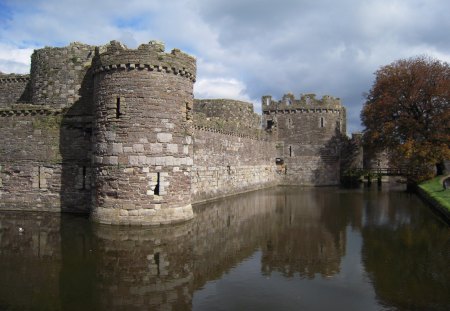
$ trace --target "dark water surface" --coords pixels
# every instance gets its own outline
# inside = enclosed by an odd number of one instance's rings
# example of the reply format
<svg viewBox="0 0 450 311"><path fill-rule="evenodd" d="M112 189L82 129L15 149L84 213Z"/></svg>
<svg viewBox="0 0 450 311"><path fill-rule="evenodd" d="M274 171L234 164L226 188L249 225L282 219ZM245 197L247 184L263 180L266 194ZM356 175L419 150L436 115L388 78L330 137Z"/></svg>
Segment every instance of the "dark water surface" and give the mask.
<svg viewBox="0 0 450 311"><path fill-rule="evenodd" d="M287 310L450 310L450 230L414 195L383 186L383 190L371 189L346 190L334 188L310 188L282 187L263 190L195 206L195 220L181 225L155 228L127 228L92 224L86 218L66 215L0 212L0 310Z"/></svg>

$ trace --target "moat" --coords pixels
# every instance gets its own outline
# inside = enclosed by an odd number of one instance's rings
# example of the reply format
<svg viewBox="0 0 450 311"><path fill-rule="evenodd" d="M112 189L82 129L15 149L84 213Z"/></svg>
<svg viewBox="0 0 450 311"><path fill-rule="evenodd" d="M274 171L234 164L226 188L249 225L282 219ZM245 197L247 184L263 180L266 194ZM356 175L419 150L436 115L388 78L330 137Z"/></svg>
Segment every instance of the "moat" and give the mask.
<svg viewBox="0 0 450 311"><path fill-rule="evenodd" d="M376 187L356 189L280 187L266 189L194 206L195 217L192 221L173 226L139 228L93 224L86 217L55 213L0 212L0 310L450 310L450 295L448 289L450 282L450 230L418 197L403 191L403 187L383 185L381 190Z"/></svg>

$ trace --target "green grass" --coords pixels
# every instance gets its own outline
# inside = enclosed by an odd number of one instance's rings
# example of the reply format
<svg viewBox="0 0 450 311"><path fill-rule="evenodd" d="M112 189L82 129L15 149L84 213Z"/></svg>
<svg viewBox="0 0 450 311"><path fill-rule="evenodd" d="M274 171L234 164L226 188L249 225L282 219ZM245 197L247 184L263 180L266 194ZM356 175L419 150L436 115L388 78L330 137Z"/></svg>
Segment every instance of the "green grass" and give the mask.
<svg viewBox="0 0 450 311"><path fill-rule="evenodd" d="M450 211L450 189L443 190L442 180L443 176L438 176L433 179L423 182L418 186L426 192L427 192L429 196L433 198L449 211Z"/></svg>

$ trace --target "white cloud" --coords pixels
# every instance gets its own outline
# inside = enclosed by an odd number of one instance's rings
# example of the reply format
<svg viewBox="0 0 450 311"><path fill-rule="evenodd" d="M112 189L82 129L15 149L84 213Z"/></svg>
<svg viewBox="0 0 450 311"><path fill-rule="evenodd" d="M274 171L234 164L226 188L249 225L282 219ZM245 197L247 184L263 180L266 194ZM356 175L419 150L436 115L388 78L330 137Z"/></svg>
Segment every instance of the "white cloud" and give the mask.
<svg viewBox="0 0 450 311"><path fill-rule="evenodd" d="M195 97L224 97L256 102L263 95L272 95L279 99L285 92L326 94L341 97L348 110L350 131L359 129L360 125L357 119L363 102L362 93L369 91L374 77L373 73L380 67L398 59L427 54L446 61L450 60L450 40L445 40L450 24L448 14L450 3L444 0L370 0L364 1L342 0L338 2L331 0L244 0L173 0L169 1L149 0L128 0L125 5L121 0L78 1L54 0L5 1L10 8L0 22L0 71L27 72L32 47L61 46L73 41L101 45L114 39L119 40L131 47L153 39L165 41L168 50L175 47L196 56L198 68Z"/></svg>
<svg viewBox="0 0 450 311"><path fill-rule="evenodd" d="M14 46L6 44L0 43L0 71L4 73L29 73L29 68L31 60L30 58L33 51L33 48L18 48Z"/></svg>
<svg viewBox="0 0 450 311"><path fill-rule="evenodd" d="M244 83L233 78L229 79L223 78L214 78L210 79L206 78L197 80L194 87L194 93L196 98L229 98L239 100L247 101L251 101L249 97L245 92L246 88Z"/></svg>

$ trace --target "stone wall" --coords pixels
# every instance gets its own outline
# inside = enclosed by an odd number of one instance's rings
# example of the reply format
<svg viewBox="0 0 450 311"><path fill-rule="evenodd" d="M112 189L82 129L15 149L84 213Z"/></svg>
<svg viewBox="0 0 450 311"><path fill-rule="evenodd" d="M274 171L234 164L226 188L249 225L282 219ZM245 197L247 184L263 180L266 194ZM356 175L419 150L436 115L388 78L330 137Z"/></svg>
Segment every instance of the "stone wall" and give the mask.
<svg viewBox="0 0 450 311"><path fill-rule="evenodd" d="M88 155L90 148L90 136L85 133L89 131L89 120L87 124L76 118L69 118L60 111L41 106L22 105L22 110L0 109L0 135L2 139L2 148L0 148L0 208L4 210L11 209L16 210L87 211L90 194L90 159Z"/></svg>
<svg viewBox="0 0 450 311"><path fill-rule="evenodd" d="M165 54L163 45L152 42L141 46L136 49L128 49L117 42L112 41L101 54L97 49L94 61L94 94L95 100L93 161L94 177L93 209L92 218L100 223L125 224L160 224L184 221L193 217L190 196L192 156L191 119L189 112L192 108L193 94L193 84L196 72L195 59L177 50Z"/></svg>
<svg viewBox="0 0 450 311"><path fill-rule="evenodd" d="M340 176L340 153L342 136L345 135L346 125L345 108L341 105L340 100L327 96L318 101L312 94L304 95L297 101L292 94L286 94L280 102L274 102L269 95L262 98L263 110L263 125L267 131L274 134L277 139L278 156L282 161L285 174L282 182L288 184L313 185L334 185L339 184Z"/></svg>
<svg viewBox="0 0 450 311"><path fill-rule="evenodd" d="M4 74L0 73L0 108L9 107L14 104L20 102L26 102L30 100L29 75L9 74Z"/></svg>
<svg viewBox="0 0 450 311"><path fill-rule="evenodd" d="M222 196L239 193L264 187L276 185L279 179L279 175L276 168L275 161L275 144L269 139L259 139L236 134L224 133L217 130L201 128L196 127L194 131L194 153L193 157L194 163L192 170L192 198L194 202L197 202Z"/></svg>
<svg viewBox="0 0 450 311"><path fill-rule="evenodd" d="M258 114L254 113L253 104L245 102L226 99L195 99L193 108L195 124L196 126L208 128L213 128L225 132L236 132L240 134L255 136L259 134L261 127L261 118Z"/></svg>
<svg viewBox="0 0 450 311"><path fill-rule="evenodd" d="M48 105L54 108L66 108L71 106L75 103L82 101L84 105L78 104L86 109L90 109L92 102L92 74L86 74L90 68L94 54L94 48L95 47L75 42L66 47L60 48L54 48L48 47L41 49L35 50L31 58L31 101L37 105Z"/></svg>
<svg viewBox="0 0 450 311"><path fill-rule="evenodd" d="M57 114L52 116L24 114L19 111L8 111L13 115L0 117L0 135L2 139L2 147L0 151L0 163L1 167L0 174L0 209L46 210L50 209L59 210L59 199L61 171L61 159L59 151L59 130L61 115Z"/></svg>
<svg viewBox="0 0 450 311"><path fill-rule="evenodd" d="M166 54L163 43L153 41L130 50L119 42L111 41L108 45L97 47L76 43L60 48L42 48L32 54L31 75L0 74L0 136L2 140L0 151L0 209L68 211L90 213L95 221L111 224L159 224L183 221L193 217L191 202L202 201L279 184L333 185L338 183L342 153L342 137L346 131L345 109L337 98L326 96L319 100L312 94L301 95L299 100L289 93L277 102L269 96L263 96L263 130L260 116L253 112L253 104L240 101L221 99L193 100L193 86L196 76L196 62L194 58L176 49Z"/></svg>

